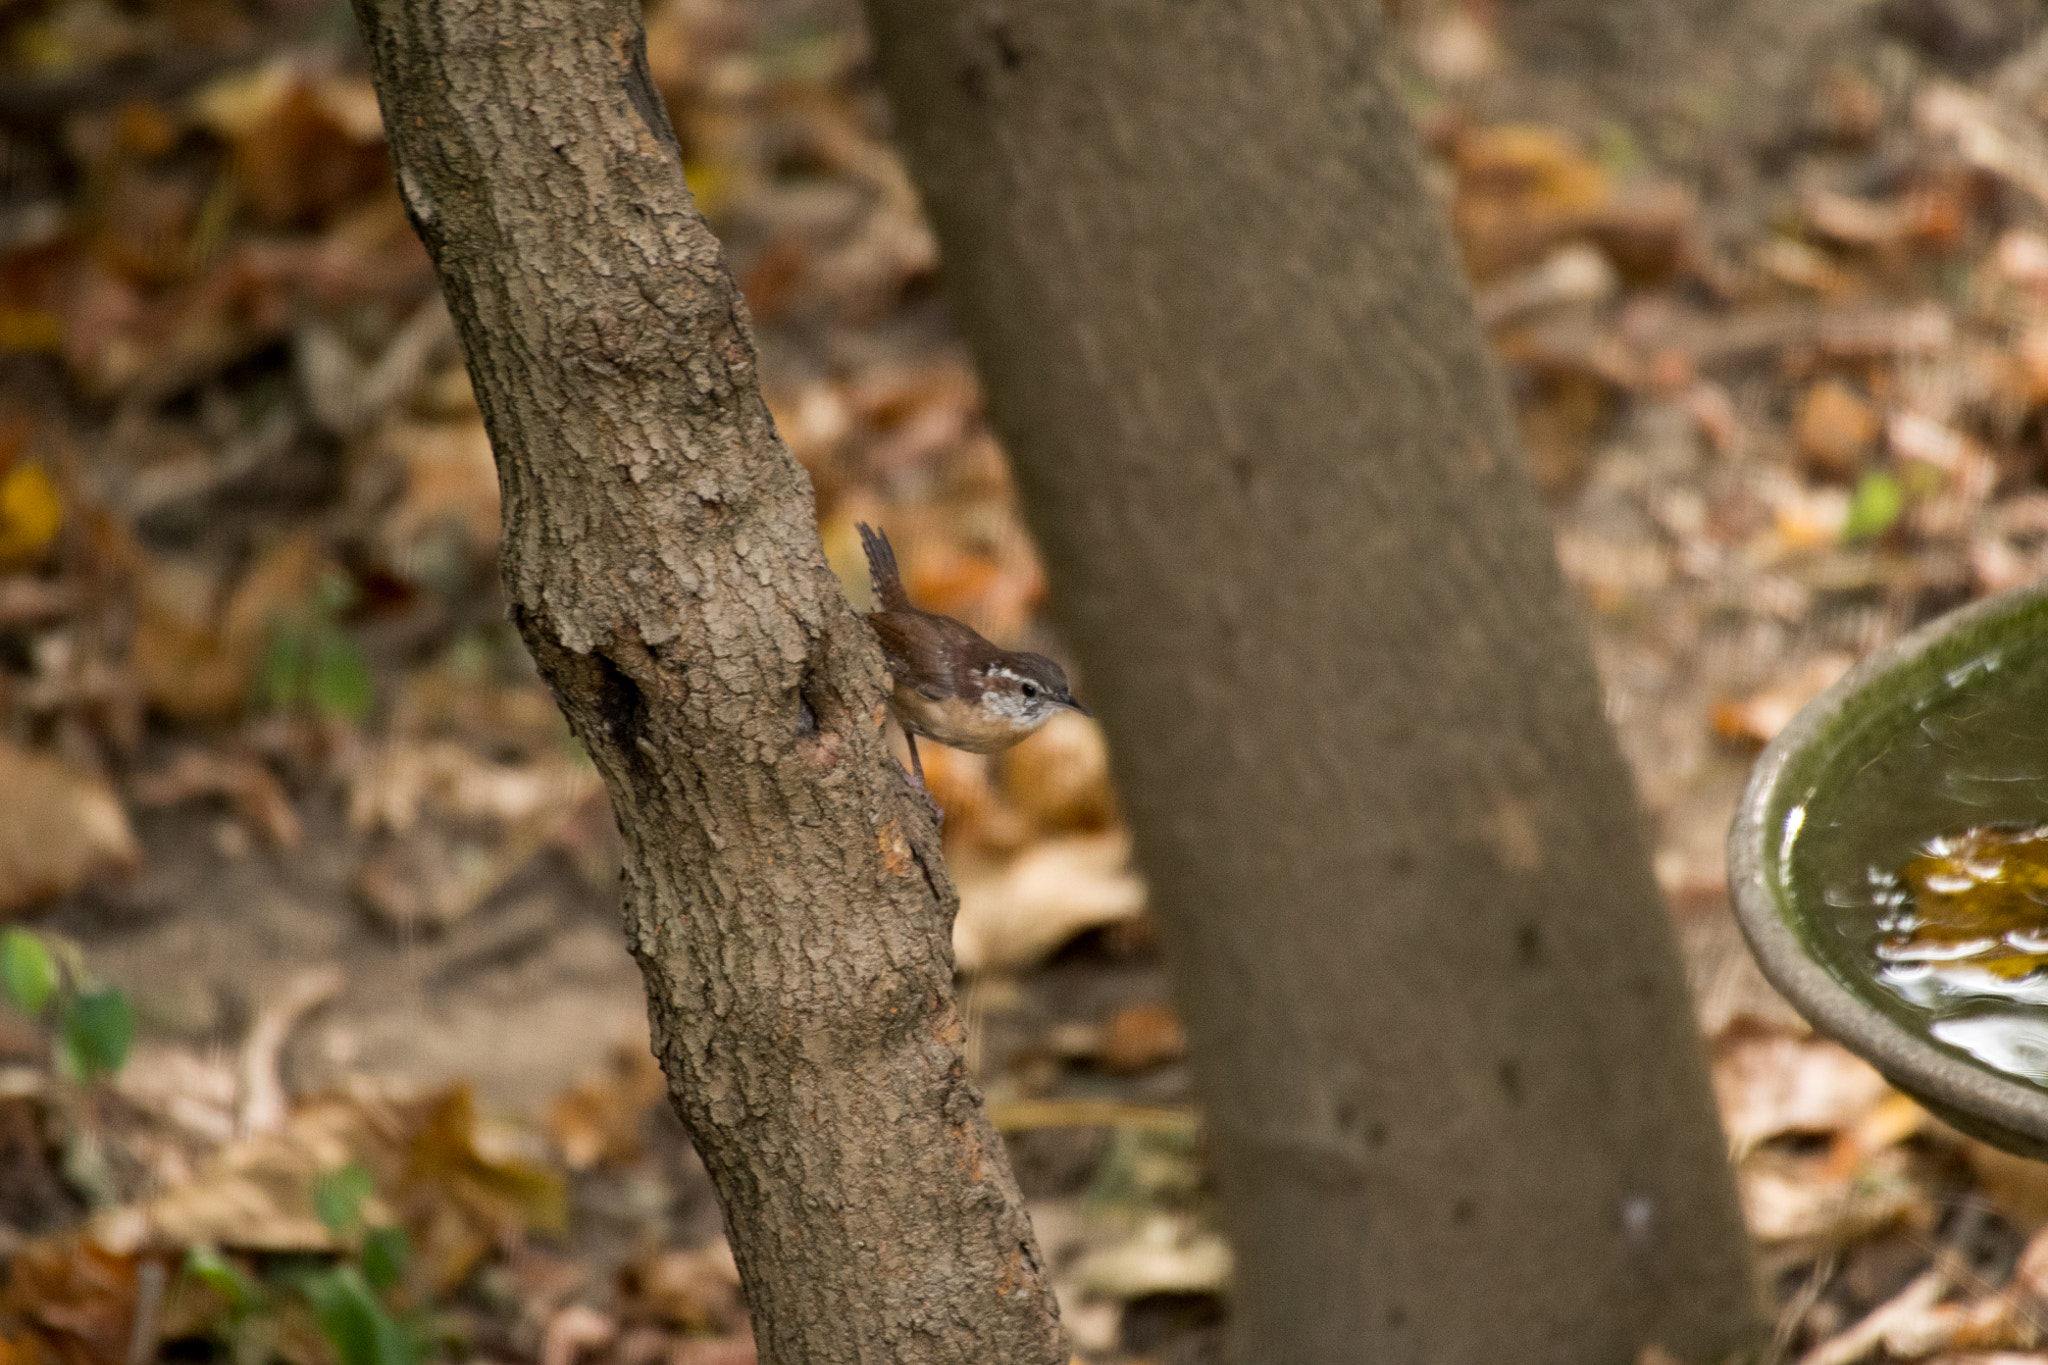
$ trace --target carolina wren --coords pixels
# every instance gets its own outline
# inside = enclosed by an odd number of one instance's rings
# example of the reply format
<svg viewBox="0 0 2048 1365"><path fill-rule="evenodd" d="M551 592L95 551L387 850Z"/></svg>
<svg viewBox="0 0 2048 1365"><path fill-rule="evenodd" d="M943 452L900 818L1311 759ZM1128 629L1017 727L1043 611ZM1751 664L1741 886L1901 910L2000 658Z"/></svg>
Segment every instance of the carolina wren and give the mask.
<svg viewBox="0 0 2048 1365"><path fill-rule="evenodd" d="M1062 708L1092 714L1072 696L1063 669L1051 659L1035 653L1002 650L961 621L912 607L888 537L863 523L858 524L879 609L865 617L882 646L891 681L890 712L905 732L914 772L921 785L924 778L915 740L919 736L968 752L987 754L1014 745L1038 729Z"/></svg>

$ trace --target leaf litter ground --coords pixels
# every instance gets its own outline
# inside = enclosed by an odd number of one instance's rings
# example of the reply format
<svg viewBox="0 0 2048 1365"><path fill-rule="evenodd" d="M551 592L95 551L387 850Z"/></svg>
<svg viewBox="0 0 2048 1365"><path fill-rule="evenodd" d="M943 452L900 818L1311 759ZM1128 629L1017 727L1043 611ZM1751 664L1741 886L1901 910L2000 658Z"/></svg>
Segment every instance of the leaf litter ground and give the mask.
<svg viewBox="0 0 2048 1365"><path fill-rule="evenodd" d="M613 910L617 852L600 791L503 623L491 563L498 518L490 453L424 258L399 212L345 10L318 5L36 0L0 15L0 910L28 928L0 962L19 1009L0 1014L0 1358L87 1365L181 1359L397 1365L430 1357L593 1365L752 1361L751 1339L704 1175L665 1108ZM1748 1214L1781 1308L1778 1359L2048 1359L2048 1176L1946 1130L1792 1017L1748 967L1728 917L1719 843L1750 753L1853 660L1938 611L2048 570L2048 52L2015 6L1924 0L1839 16L1797 98L1700 109L1666 147L1548 103L1477 5L1402 6L1407 84L1575 586L1588 604L1609 704L1659 835L1658 872L1685 942ZM858 520L889 527L916 598L1008 644L1048 648L1043 583L935 279L936 248L891 148L855 15L831 4L661 0L648 7L650 65L676 119L692 186L750 296L776 421L814 481L828 557L861 596ZM958 941L973 1058L1018 1166L1078 1345L1089 1359L1209 1360L1227 1309L1228 1251L1215 1229L1183 1050L1095 729L1072 716L1000 760L926 752L964 902Z"/></svg>

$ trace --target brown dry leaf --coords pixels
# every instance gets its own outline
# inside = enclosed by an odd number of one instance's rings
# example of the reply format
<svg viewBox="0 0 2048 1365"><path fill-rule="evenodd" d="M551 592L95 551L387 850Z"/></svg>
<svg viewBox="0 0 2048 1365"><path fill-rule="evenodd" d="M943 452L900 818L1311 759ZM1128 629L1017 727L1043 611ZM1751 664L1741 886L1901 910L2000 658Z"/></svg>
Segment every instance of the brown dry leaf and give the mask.
<svg viewBox="0 0 2048 1365"><path fill-rule="evenodd" d="M55 756L22 750L0 739L0 913L16 910L43 898L69 892L97 872L132 867L142 854L120 801L102 780L74 769Z"/></svg>
<svg viewBox="0 0 2048 1365"><path fill-rule="evenodd" d="M2048 1227L2048 1164L2009 1153L1975 1139L1951 1131L1948 1135L1967 1160L1980 1191L2001 1216L2031 1234ZM2044 1279L2039 1288L2048 1292L2048 1279ZM2042 1270L2048 1273L2048 1264L2042 1264Z"/></svg>
<svg viewBox="0 0 2048 1365"><path fill-rule="evenodd" d="M1106 828L1116 820L1115 796L1110 780L1107 748L1098 724L1077 714L1064 712L1053 717L1039 731L1006 753L1002 761L1004 786L1013 802L1042 827L1051 830L1086 830Z"/></svg>
<svg viewBox="0 0 2048 1365"><path fill-rule="evenodd" d="M1130 1300L1157 1294L1221 1294L1228 1286L1232 1269L1232 1254L1221 1236L1181 1214L1156 1213L1148 1215L1124 1241L1087 1254L1075 1271L1080 1284L1091 1293L1119 1300Z"/></svg>
<svg viewBox="0 0 2048 1365"><path fill-rule="evenodd" d="M1100 1042L1099 1063L1105 1070L1118 1075L1136 1075L1179 1060L1186 1054L1186 1034L1176 1012L1165 1004L1148 1003L1124 1007L1113 1014L1103 1029Z"/></svg>
<svg viewBox="0 0 2048 1365"><path fill-rule="evenodd" d="M957 856L967 856L970 850L986 853L1010 853L1028 843L1033 833L1031 823L991 779L992 759L928 743L919 748L928 790L945 815L944 836L947 848ZM907 751L901 751L903 765L908 768Z"/></svg>
<svg viewBox="0 0 2048 1365"><path fill-rule="evenodd" d="M138 805L165 806L202 798L225 798L239 814L279 848L296 848L303 839L303 826L284 786L265 764L247 757L194 748L182 749L167 767L135 777L130 788Z"/></svg>
<svg viewBox="0 0 2048 1365"><path fill-rule="evenodd" d="M112 1083L124 1099L215 1148L228 1142L235 1136L238 1081L233 1067L221 1059L204 1057L185 1048L149 1041L138 1043Z"/></svg>
<svg viewBox="0 0 2048 1365"><path fill-rule="evenodd" d="M1452 211L1453 226L1472 276L1484 281L1515 265L1534 259L1564 236L1582 228L1590 216L1609 202L1610 189L1605 172L1557 129L1519 123L1471 131L1459 138L1453 152L1458 180Z"/></svg>
<svg viewBox="0 0 2048 1365"><path fill-rule="evenodd" d="M1620 289L1620 276L1599 249L1582 242L1563 246L1536 265L1493 284L1477 296L1474 303L1481 322L1490 327L1529 313L1565 306L1597 303L1612 297Z"/></svg>
<svg viewBox="0 0 2048 1365"><path fill-rule="evenodd" d="M562 751L529 762L505 763L483 758L462 743L446 740L411 742L395 740L382 746L350 775L349 825L359 831L405 833L415 827L425 806L459 819L495 821L510 824L565 818L603 788L595 768L578 754Z"/></svg>
<svg viewBox="0 0 2048 1365"><path fill-rule="evenodd" d="M570 1171L584 1171L600 1164L626 1164L638 1159L643 1149L643 1130L647 1110L666 1096L665 1078L643 1039L618 1045L605 1071L573 1084L552 1102L546 1116L547 1127Z"/></svg>
<svg viewBox="0 0 2048 1365"><path fill-rule="evenodd" d="M218 577L201 565L168 561L150 565L143 576L132 660L151 706L177 719L224 719L238 714L276 618L306 599L317 579L320 566L313 534L304 531L279 543L261 558L220 605Z"/></svg>
<svg viewBox="0 0 2048 1365"><path fill-rule="evenodd" d="M12 1255L5 1294L0 1296L0 1310L30 1325L36 1339L65 1365L127 1365L136 1303L137 1266L133 1257L109 1252L83 1237L69 1236L32 1242Z"/></svg>
<svg viewBox="0 0 2048 1365"><path fill-rule="evenodd" d="M1774 235L1755 248L1752 254L1756 266L1767 276L1784 284L1809 291L1829 299L1840 299L1856 293L1863 287L1861 277L1839 264L1827 253L1805 243Z"/></svg>
<svg viewBox="0 0 2048 1365"><path fill-rule="evenodd" d="M1740 744L1760 746L1769 742L1804 706L1841 678L1855 663L1851 655L1829 651L1811 658L1797 671L1740 700L1726 700L1716 704L1711 715L1714 729L1723 739Z"/></svg>
<svg viewBox="0 0 2048 1365"><path fill-rule="evenodd" d="M567 1195L561 1175L523 1152L513 1132L480 1120L470 1088L456 1085L428 1106L424 1122L409 1145L405 1178L410 1189L427 1191L456 1203L501 1234L520 1230L559 1234L567 1227Z"/></svg>
<svg viewBox="0 0 2048 1365"><path fill-rule="evenodd" d="M1033 847L999 868L979 869L965 863L956 871L960 892L960 911L953 930L956 965L960 971L1014 970L1037 962L1082 931L1138 918L1145 907L1145 885L1130 868L1128 839L1121 832L1110 832L1049 840Z"/></svg>
<svg viewBox="0 0 2048 1365"><path fill-rule="evenodd" d="M1793 426L1798 451L1817 472L1836 479L1853 479L1880 432L1881 424L1873 409L1839 380L1827 379L1811 387L1802 400Z"/></svg>
<svg viewBox="0 0 2048 1365"><path fill-rule="evenodd" d="M270 228L310 227L336 208L379 186L388 174L373 94L365 79L311 75L291 58L279 58L251 71L221 78L203 89L193 102L198 119L230 144L238 186L258 221Z"/></svg>
<svg viewBox="0 0 2048 1365"><path fill-rule="evenodd" d="M394 425L383 434L384 449L405 469L404 490L398 503L381 522L378 533L385 559L402 578L419 579L430 565L437 537L452 533L459 538L462 551L471 556L488 556L496 546L500 523L500 503L496 467L488 437L480 419L466 422Z"/></svg>
<svg viewBox="0 0 2048 1365"><path fill-rule="evenodd" d="M339 330L310 315L299 320L294 333L294 368L312 414L328 429L347 438L369 429L425 384L434 359L453 342L453 323L438 293L419 307L388 339L374 360L361 359ZM473 393L469 393L464 418L476 420Z"/></svg>
<svg viewBox="0 0 2048 1365"><path fill-rule="evenodd" d="M1991 99L1956 85L1930 83L1915 100L1914 122L1924 132L1953 139L1963 160L1970 166L2002 178L2044 205L2048 205L2048 146L2032 120L2005 109Z"/></svg>
<svg viewBox="0 0 2048 1365"><path fill-rule="evenodd" d="M392 1119L349 1099L329 1098L302 1105L280 1129L245 1136L216 1154L193 1182L168 1190L141 1206L134 1221L118 1210L103 1216L99 1240L113 1244L180 1248L197 1244L271 1252L314 1252L334 1249L333 1235L315 1213L312 1193L321 1175L356 1162L370 1169L384 1188L400 1166L399 1134Z"/></svg>
<svg viewBox="0 0 2048 1365"><path fill-rule="evenodd" d="M1633 186L1618 193L1608 204L1589 215L1582 231L1627 282L1634 285L1659 284L1697 265L1694 235L1699 206L1690 188L1667 182Z"/></svg>
<svg viewBox="0 0 2048 1365"><path fill-rule="evenodd" d="M722 1338L687 1338L674 1342L670 1349L666 1365L757 1365L758 1351L750 1330Z"/></svg>
<svg viewBox="0 0 2048 1365"><path fill-rule="evenodd" d="M660 1250L628 1262L619 1273L619 1293L624 1316L631 1320L658 1322L677 1330L694 1333L726 1333L746 1326L748 1317L740 1296L739 1274L728 1244L722 1239L692 1251Z"/></svg>
<svg viewBox="0 0 2048 1365"><path fill-rule="evenodd" d="M1766 1035L1735 1038L1718 1049L1713 1068L1714 1083L1728 1140L1739 1151L1786 1133L1833 1133L1855 1124L1886 1097L1890 1087L1874 1069L1836 1044L1817 1038Z"/></svg>
<svg viewBox="0 0 2048 1365"><path fill-rule="evenodd" d="M1851 1174L1829 1171L1826 1155L1802 1156L1766 1149L1748 1158L1737 1175L1746 1220L1753 1236L1763 1243L1810 1241L1839 1245L1900 1222L1923 1229L1933 1224L1932 1201L1906 1179L1907 1163L1898 1148L1881 1152Z"/></svg>
<svg viewBox="0 0 2048 1365"><path fill-rule="evenodd" d="M583 1354L608 1347L618 1335L617 1319L585 1304L570 1304L554 1314L546 1326L539 1356L540 1365L573 1365Z"/></svg>
<svg viewBox="0 0 2048 1365"><path fill-rule="evenodd" d="M1882 204L1826 190L1815 190L1807 195L1803 207L1807 222L1821 235L1841 244L1880 251L1910 245L1917 241L1938 240L1948 235L1943 226L1954 216L1928 194L1911 194Z"/></svg>
<svg viewBox="0 0 2048 1365"><path fill-rule="evenodd" d="M363 862L352 882L352 891L382 924L402 935L422 929L442 930L485 903L546 846L567 815L546 819L529 819L515 824L501 839L486 841L461 836L438 825L425 826L398 836Z"/></svg>
<svg viewBox="0 0 2048 1365"><path fill-rule="evenodd" d="M1517 423L1537 481L1546 492L1554 494L1574 484L1585 471L1591 455L1593 436L1607 423L1615 405L1615 386L1589 371L1560 371L1540 375L1528 400L1517 407Z"/></svg>

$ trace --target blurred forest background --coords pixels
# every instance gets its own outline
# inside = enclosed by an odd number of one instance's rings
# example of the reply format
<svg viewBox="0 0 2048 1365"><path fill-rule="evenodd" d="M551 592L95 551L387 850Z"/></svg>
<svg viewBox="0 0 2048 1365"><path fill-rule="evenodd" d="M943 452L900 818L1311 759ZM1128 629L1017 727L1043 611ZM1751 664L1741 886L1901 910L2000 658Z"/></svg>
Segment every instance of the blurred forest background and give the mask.
<svg viewBox="0 0 2048 1365"><path fill-rule="evenodd" d="M647 1054L641 985L616 928L616 843L602 791L504 620L492 563L499 520L491 455L427 261L398 204L346 6L323 0L0 0L0 918L0 1365L138 1365L168 1360L408 1365L428 1357L553 1365L741 1365L755 1357L716 1209ZM1777 1301L1779 1360L2048 1360L2048 1174L1953 1134L1799 1023L1753 972L1728 917L1720 844L1750 756L1799 706L1862 655L1938 612L2048 570L2048 23L2027 0L1792 1L1811 59L1758 98L1735 64L1648 122L1526 59L1486 0L1405 0L1395 9L1402 79L1596 641L1608 701L1658 838L1657 870L1685 947L1748 1218ZM836 0L649 0L648 57L685 149L689 182L748 294L777 425L813 480L826 550L858 602L867 596L853 522L889 529L919 604L1055 655L1041 577L939 287L935 247L889 139L856 8ZM1182 1045L1096 730L1072 715L997 760L924 749L963 903L956 939L974 1063L1017 1165L1077 1345L1091 1361L1215 1359L1228 1306L1229 1252L1214 1230Z"/></svg>

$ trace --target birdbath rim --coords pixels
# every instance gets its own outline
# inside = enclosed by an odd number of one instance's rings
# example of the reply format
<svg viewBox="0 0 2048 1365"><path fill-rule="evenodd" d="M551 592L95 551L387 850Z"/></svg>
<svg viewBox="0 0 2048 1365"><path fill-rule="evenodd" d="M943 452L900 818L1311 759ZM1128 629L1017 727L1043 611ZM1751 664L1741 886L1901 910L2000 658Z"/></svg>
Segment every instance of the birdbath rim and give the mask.
<svg viewBox="0 0 2048 1365"><path fill-rule="evenodd" d="M1951 1053L1860 996L1827 966L1800 931L1787 868L1794 840L1785 828L1792 811L1812 793L1815 775L1869 739L1858 725L1973 660L1987 657L1993 646L2048 633L2048 579L1944 614L1862 661L1799 712L1758 757L1728 837L1728 867L1731 895L1739 925L1765 978L1823 1035L1843 1045L1952 1126L2014 1153L2048 1161L2048 1090Z"/></svg>

